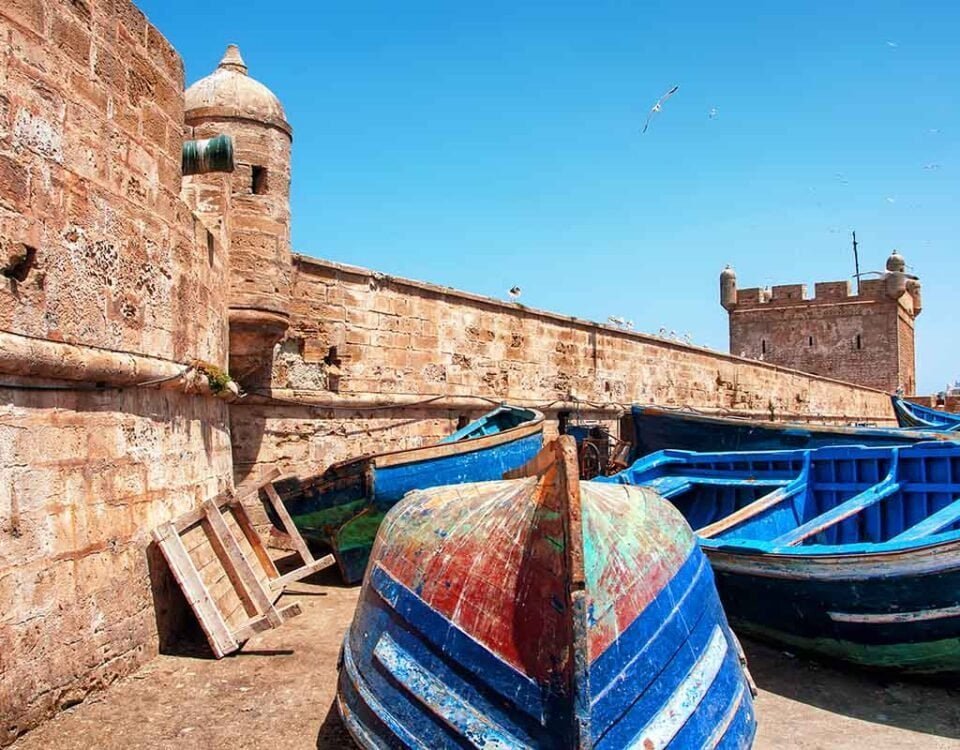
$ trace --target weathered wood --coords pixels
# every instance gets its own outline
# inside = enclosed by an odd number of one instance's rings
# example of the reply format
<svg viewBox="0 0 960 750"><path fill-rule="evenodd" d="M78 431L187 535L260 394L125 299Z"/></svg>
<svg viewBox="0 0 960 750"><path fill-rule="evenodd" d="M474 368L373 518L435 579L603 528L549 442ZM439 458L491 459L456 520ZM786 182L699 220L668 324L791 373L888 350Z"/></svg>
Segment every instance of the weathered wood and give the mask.
<svg viewBox="0 0 960 750"><path fill-rule="evenodd" d="M336 560L331 553L321 558L268 582L272 590L282 590L286 585L300 580L308 576L334 565Z"/></svg>
<svg viewBox="0 0 960 750"><path fill-rule="evenodd" d="M243 505L235 504L230 508L240 529L252 548L268 578L273 580L279 577L279 573L263 542L252 523Z"/></svg>
<svg viewBox="0 0 960 750"><path fill-rule="evenodd" d="M264 615L252 620L234 631L234 635L239 642L244 642L256 634L274 627ZM278 612L282 623L302 613L299 603L292 603L279 609Z"/></svg>
<svg viewBox="0 0 960 750"><path fill-rule="evenodd" d="M282 622L271 600L257 579L254 571L225 522L219 509L210 500L203 504L206 511L205 523L209 524L215 546L227 556L222 561L242 600L251 606L255 612L265 615L272 625L279 626Z"/></svg>
<svg viewBox="0 0 960 750"><path fill-rule="evenodd" d="M898 491L901 484L889 477L886 480L846 501L772 541L772 545L794 546L799 544L806 539L858 514Z"/></svg>
<svg viewBox="0 0 960 750"><path fill-rule="evenodd" d="M271 502L276 513L291 539L291 541L305 563L309 564L314 562L314 558L307 545L300 534L284 504L273 485L268 482L263 488Z"/></svg>
<svg viewBox="0 0 960 750"><path fill-rule="evenodd" d="M227 625L200 579L190 558L181 541L175 523L166 523L154 531L154 536L174 576L181 588L207 637L216 658L221 658L225 655L239 648L239 644L229 630Z"/></svg>
<svg viewBox="0 0 960 750"><path fill-rule="evenodd" d="M810 459L807 455L804 468L800 475L788 484L769 493L742 508L715 522L696 530L697 534L704 538L710 538L730 529L752 518L806 490L809 472Z"/></svg>

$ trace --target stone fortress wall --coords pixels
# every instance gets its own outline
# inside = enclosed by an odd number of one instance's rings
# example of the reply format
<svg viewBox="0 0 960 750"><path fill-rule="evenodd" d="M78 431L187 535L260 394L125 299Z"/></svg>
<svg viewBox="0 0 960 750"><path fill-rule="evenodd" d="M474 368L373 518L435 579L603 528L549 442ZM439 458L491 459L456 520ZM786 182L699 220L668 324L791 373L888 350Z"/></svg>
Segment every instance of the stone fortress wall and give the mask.
<svg viewBox="0 0 960 750"><path fill-rule="evenodd" d="M227 404L216 399L153 388L110 388L178 372L193 357L226 366L227 326L225 277L229 250L216 230L211 236L180 198L180 154L183 137L183 68L179 55L133 4L124 0L13 0L0 6L0 309L0 744L146 662L158 651L158 617L171 599L162 579L152 583L147 551L150 529L232 485Z"/></svg>
<svg viewBox="0 0 960 750"><path fill-rule="evenodd" d="M302 256L294 256L290 330L278 346L268 386L252 391L279 399L271 402L253 395L230 406L237 483L251 482L276 464L286 473L308 475L359 452L420 446L448 434L461 415L473 416L504 400L521 405L546 406L548 432L555 431L559 412L605 422L618 434L618 416L629 403L654 403L777 419L891 423L894 416L885 393L734 356L412 280L386 276L373 271Z"/></svg>
<svg viewBox="0 0 960 750"><path fill-rule="evenodd" d="M892 417L887 396L879 391L423 283L289 253L290 129L277 98L248 75L239 53L228 51L215 78L184 94L182 61L172 47L129 0L11 0L0 5L0 663L0 745L149 660L173 628L177 596L148 542L151 529L237 483L250 482L269 466L304 475L361 452L423 445L449 432L462 415L475 415L501 400L545 407L552 432L562 411L616 425L623 403L653 402L779 418L888 422ZM180 149L184 137L233 134L239 164L235 174L180 178ZM195 358L230 369L251 395L234 404L178 390L176 376Z"/></svg>

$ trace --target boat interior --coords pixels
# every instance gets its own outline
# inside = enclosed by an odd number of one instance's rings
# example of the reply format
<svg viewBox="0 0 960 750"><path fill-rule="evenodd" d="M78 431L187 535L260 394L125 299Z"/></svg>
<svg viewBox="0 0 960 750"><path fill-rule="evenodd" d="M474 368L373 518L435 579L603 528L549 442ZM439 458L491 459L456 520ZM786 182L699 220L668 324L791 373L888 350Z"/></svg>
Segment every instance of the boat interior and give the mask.
<svg viewBox="0 0 960 750"><path fill-rule="evenodd" d="M537 415L534 411L526 409L503 405L480 417L438 442L451 443L485 436L500 433L535 419Z"/></svg>
<svg viewBox="0 0 960 750"><path fill-rule="evenodd" d="M960 530L960 446L940 443L890 448L839 447L816 450L702 454L667 450L642 459L611 480L650 486L672 502L701 537L722 543L757 546L763 549L808 547L812 545L856 545L892 542L920 542L928 536Z"/></svg>

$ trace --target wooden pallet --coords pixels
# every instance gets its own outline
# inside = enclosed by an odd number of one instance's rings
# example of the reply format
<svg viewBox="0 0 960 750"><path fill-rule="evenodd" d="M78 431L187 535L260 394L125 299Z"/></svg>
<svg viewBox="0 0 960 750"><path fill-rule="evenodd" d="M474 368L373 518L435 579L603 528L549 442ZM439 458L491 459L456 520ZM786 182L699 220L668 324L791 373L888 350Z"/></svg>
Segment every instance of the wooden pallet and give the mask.
<svg viewBox="0 0 960 750"><path fill-rule="evenodd" d="M333 555L315 559L294 524L272 484L279 473L274 469L257 488L240 496L226 493L203 503L200 508L183 515L155 529L153 535L205 633L214 654L218 659L239 649L244 642L258 632L277 627L302 611L296 603L277 608L276 603L285 586L334 564ZM249 517L243 503L256 497L262 491L280 519L304 564L285 575L280 574Z"/></svg>

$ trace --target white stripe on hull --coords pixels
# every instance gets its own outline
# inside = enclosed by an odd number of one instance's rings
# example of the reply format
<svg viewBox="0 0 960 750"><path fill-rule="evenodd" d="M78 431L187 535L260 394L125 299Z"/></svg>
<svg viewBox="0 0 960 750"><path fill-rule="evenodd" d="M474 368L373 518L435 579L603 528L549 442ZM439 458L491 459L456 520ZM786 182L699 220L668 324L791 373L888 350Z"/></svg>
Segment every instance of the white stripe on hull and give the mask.
<svg viewBox="0 0 960 750"><path fill-rule="evenodd" d="M836 622L877 624L894 623L905 623L939 619L960 616L960 606L953 606L949 607L939 608L906 612L884 613L858 613L828 612L829 617Z"/></svg>
<svg viewBox="0 0 960 750"><path fill-rule="evenodd" d="M661 750L667 746L698 707L717 676L728 650L728 644L719 624L714 629L707 647L661 709L634 738L628 747L646 750Z"/></svg>

